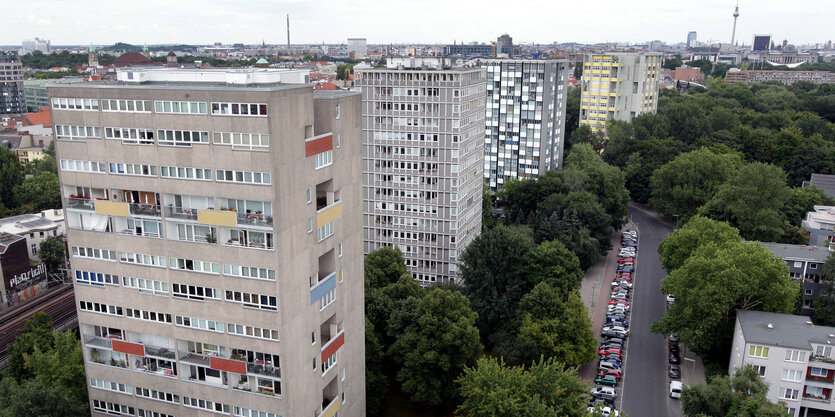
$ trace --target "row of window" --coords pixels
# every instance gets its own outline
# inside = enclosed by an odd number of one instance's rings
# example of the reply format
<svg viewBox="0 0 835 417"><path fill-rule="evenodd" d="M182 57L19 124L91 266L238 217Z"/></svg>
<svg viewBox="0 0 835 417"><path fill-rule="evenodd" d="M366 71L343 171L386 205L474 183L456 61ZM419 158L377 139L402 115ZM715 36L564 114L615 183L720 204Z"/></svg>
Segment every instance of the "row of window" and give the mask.
<svg viewBox="0 0 835 417"><path fill-rule="evenodd" d="M806 361L806 352L803 351L787 349L784 356L784 361L802 363ZM748 354L749 357L764 358L768 357L770 348L766 346L754 345L749 345Z"/></svg>
<svg viewBox="0 0 835 417"><path fill-rule="evenodd" d="M105 112L118 112L149 113L154 112L166 114L207 114L208 102L178 101L154 101L154 107L151 106L151 100L115 99L101 99L101 110ZM211 105L213 115L254 116L267 116L267 103L213 103ZM99 99L67 98L52 98L52 109L69 110L99 110Z"/></svg>

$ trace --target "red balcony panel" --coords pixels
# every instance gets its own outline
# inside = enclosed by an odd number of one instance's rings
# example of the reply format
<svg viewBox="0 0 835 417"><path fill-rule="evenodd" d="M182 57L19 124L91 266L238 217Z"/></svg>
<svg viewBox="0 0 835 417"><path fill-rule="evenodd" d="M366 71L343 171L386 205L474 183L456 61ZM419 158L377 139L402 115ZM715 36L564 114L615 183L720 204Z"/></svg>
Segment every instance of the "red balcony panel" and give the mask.
<svg viewBox="0 0 835 417"><path fill-rule="evenodd" d="M333 134L328 134L320 137L310 139L305 142L305 156L308 157L333 149Z"/></svg>
<svg viewBox="0 0 835 417"><path fill-rule="evenodd" d="M246 374L246 363L244 362L233 360L214 357L210 357L210 368L217 370L227 371L240 374Z"/></svg>
<svg viewBox="0 0 835 417"><path fill-rule="evenodd" d="M335 339L329 342L324 348L321 353L321 360L324 362L328 358L334 354L344 343L344 333L340 333Z"/></svg>
<svg viewBox="0 0 835 417"><path fill-rule="evenodd" d="M112 347L113 351L134 355L139 356L145 356L145 349L142 344L132 343L119 340L112 340Z"/></svg>
<svg viewBox="0 0 835 417"><path fill-rule="evenodd" d="M824 388L822 391L823 396L828 399L831 398L832 389L828 388Z"/></svg>

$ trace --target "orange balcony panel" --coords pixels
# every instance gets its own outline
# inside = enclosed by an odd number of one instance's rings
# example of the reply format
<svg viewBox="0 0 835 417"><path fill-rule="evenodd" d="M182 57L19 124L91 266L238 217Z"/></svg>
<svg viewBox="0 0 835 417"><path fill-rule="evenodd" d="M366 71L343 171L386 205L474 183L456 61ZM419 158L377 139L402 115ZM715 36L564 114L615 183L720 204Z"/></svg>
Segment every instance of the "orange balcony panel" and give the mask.
<svg viewBox="0 0 835 417"><path fill-rule="evenodd" d="M245 362L228 359L219 358L215 357L210 357L210 366L212 369L226 371L235 373L240 374L246 374L247 371Z"/></svg>
<svg viewBox="0 0 835 417"><path fill-rule="evenodd" d="M305 156L308 157L333 149L333 136L331 132L326 134L307 139L305 143Z"/></svg>
<svg viewBox="0 0 835 417"><path fill-rule="evenodd" d="M112 347L113 351L134 355L139 356L145 356L145 349L142 344L132 343L119 340L112 340Z"/></svg>

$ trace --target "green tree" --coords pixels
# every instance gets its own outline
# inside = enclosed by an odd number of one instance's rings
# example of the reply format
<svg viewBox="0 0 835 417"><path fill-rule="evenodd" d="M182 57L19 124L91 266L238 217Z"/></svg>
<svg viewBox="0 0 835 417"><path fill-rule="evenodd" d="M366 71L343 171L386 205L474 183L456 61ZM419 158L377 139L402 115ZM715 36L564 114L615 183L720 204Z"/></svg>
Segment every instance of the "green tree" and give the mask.
<svg viewBox="0 0 835 417"><path fill-rule="evenodd" d="M390 348L390 356L396 358L401 367L397 373L397 379L401 384L402 391L414 402L423 402L436 406L446 399L454 397L456 393L454 381L464 368L475 364L483 349L475 323L477 315L470 309L469 302L465 296L459 293L445 290L433 290L414 304L413 320Z"/></svg>
<svg viewBox="0 0 835 417"><path fill-rule="evenodd" d="M31 210L38 212L43 210L60 208L62 206L60 195L58 176L50 172L41 172L34 176L27 178L19 185L14 188L15 198L19 206L31 204Z"/></svg>
<svg viewBox="0 0 835 417"><path fill-rule="evenodd" d="M59 386L65 391L79 404L87 404L87 397L86 380L83 363L83 358L81 345L74 334L70 332L51 332L52 341L51 346L47 348L35 345L34 350L31 354L24 353L25 366L32 374L34 378L49 386Z"/></svg>
<svg viewBox="0 0 835 417"><path fill-rule="evenodd" d="M557 240L544 242L528 251L526 259L528 266L528 275L530 280L537 283L545 282L553 288L560 296L564 300L567 295L580 287L584 275L580 267L580 261L574 253L567 249L565 245Z"/></svg>
<svg viewBox="0 0 835 417"><path fill-rule="evenodd" d="M602 131L594 132L591 129L588 125L581 125L575 129L568 138L566 149L563 153L570 154L570 150L574 148L574 146L581 144L588 144L596 151L602 151L606 142L605 135Z"/></svg>
<svg viewBox="0 0 835 417"><path fill-rule="evenodd" d="M713 196L720 185L724 183L735 174L741 162L739 156L726 154L716 154L704 148L679 155L670 162L657 169L652 175L650 182L651 192L650 204L661 212L671 217L677 214L682 222L695 215L699 207L708 202Z"/></svg>
<svg viewBox="0 0 835 417"><path fill-rule="evenodd" d="M86 403L79 403L64 387L47 383L39 379L29 379L19 382L9 376L0 379L0 417L14 417L26 415L33 416L53 416L82 417L90 415L90 411ZM81 387L86 390L86 385L83 380Z"/></svg>
<svg viewBox="0 0 835 417"><path fill-rule="evenodd" d="M725 350L730 344L737 309L755 310L790 314L800 293L798 284L789 278L787 265L776 258L758 242L736 242L720 246L712 242L701 246L680 267L672 271L662 282L662 291L675 296L676 302L661 319L652 324L653 331L665 334L677 333L684 344L695 351L705 354Z"/></svg>
<svg viewBox="0 0 835 417"><path fill-rule="evenodd" d="M491 191L489 186L485 182L483 185L482 212L482 229L492 228L496 221L493 217L493 209L495 202L495 197Z"/></svg>
<svg viewBox="0 0 835 417"><path fill-rule="evenodd" d="M337 79L340 80L348 80L349 78L349 74L352 72L354 64L340 64L338 65L337 66Z"/></svg>
<svg viewBox="0 0 835 417"><path fill-rule="evenodd" d="M36 175L41 172L49 172L53 174L57 175L57 164L55 158L48 154L41 157L43 158L36 159L26 164L25 169L25 173L31 175Z"/></svg>
<svg viewBox="0 0 835 417"><path fill-rule="evenodd" d="M384 347L375 334L374 327L366 317L365 349L366 412L368 416L377 416L382 412L389 383L388 378L385 372L384 363L385 356Z"/></svg>
<svg viewBox="0 0 835 417"><path fill-rule="evenodd" d="M566 369L564 365L553 359L542 359L535 363L528 369L520 366L512 367L506 366L501 358L482 357L475 367L468 367L458 379L460 401L456 413L472 417L492 417L507 416L530 417L547 417L556 416L575 417L586 416L586 407L588 387L577 376L574 370Z"/></svg>
<svg viewBox="0 0 835 417"><path fill-rule="evenodd" d="M569 86L567 94L566 103L565 131L564 136L566 138L570 138L572 134L579 126L579 118L581 95L581 88ZM564 147L564 154L567 154L570 150L570 144L566 144Z"/></svg>
<svg viewBox="0 0 835 417"><path fill-rule="evenodd" d="M753 367L747 366L737 370L733 377L722 375L713 376L707 384L699 383L685 386L682 393L681 402L684 415L688 417L777 417L784 416L786 412L782 405L769 402L766 397L768 390L768 385Z"/></svg>
<svg viewBox="0 0 835 417"><path fill-rule="evenodd" d="M731 226L726 222L722 222L696 215L680 228L667 236L659 246L658 250L662 266L669 272L681 267L686 261L699 247L711 243L721 246L740 241L739 231Z"/></svg>
<svg viewBox="0 0 835 417"><path fill-rule="evenodd" d="M813 303L814 311L813 317L815 322L820 325L831 326L835 326L835 256L830 255L826 262L822 266L820 277L822 282L828 282L821 290L819 294Z"/></svg>
<svg viewBox="0 0 835 417"><path fill-rule="evenodd" d="M537 346L539 352L547 358L553 358L567 366L577 368L595 359L597 342L591 328L591 323L585 306L576 291L570 292L567 297L543 281L521 299L520 308L523 319L519 332L519 338Z"/></svg>
<svg viewBox="0 0 835 417"><path fill-rule="evenodd" d="M783 236L783 226L786 219L783 209L790 192L786 184L786 175L780 168L773 165L761 163L750 163L742 166L734 176L727 183L720 186L713 197L699 212L714 219L726 221L740 230L741 235L748 240L771 241L778 241Z"/></svg>
<svg viewBox="0 0 835 417"><path fill-rule="evenodd" d="M697 139L709 133L711 128L710 120L701 105L694 100L687 101L680 101L664 106L659 109L659 113L669 119L672 129L672 133L676 139L685 143L690 144L694 143Z"/></svg>
<svg viewBox="0 0 835 417"><path fill-rule="evenodd" d="M7 208L11 208L16 207L14 189L23 182L23 169L16 154L12 151L5 147L0 147L0 203Z"/></svg>
<svg viewBox="0 0 835 417"><path fill-rule="evenodd" d="M367 255L364 262L366 287L375 288L382 288L399 280L401 276L406 275L411 276L406 268L405 261L402 254L399 249L390 247L383 247L372 252Z"/></svg>
<svg viewBox="0 0 835 417"><path fill-rule="evenodd" d="M461 267L462 277L466 283L465 292L478 316L478 327L485 337L500 329L512 328L519 301L535 284L528 275L528 265L524 257L534 246L532 240L501 225L484 232L473 240L461 256Z"/></svg>
<svg viewBox="0 0 835 417"><path fill-rule="evenodd" d="M612 227L618 229L623 225L629 199L629 195L625 185L623 174L619 168L606 164L600 156L598 152L594 151L590 145L584 144L573 147L575 149L565 158L565 167L580 170L588 176L587 190L596 196L605 211L610 217Z"/></svg>
<svg viewBox="0 0 835 417"><path fill-rule="evenodd" d="M45 351L53 347L54 339L52 335L52 329L53 323L47 314L43 312L38 312L33 315L31 319L27 320L14 342L8 346L9 359L8 376L20 381L31 378L35 375L26 366L26 356L34 353L36 346Z"/></svg>
<svg viewBox="0 0 835 417"><path fill-rule="evenodd" d="M795 226L800 226L807 213L813 210L815 205L819 205L832 203L832 199L825 194L823 190L815 186L810 186L806 187L799 187L791 188L783 210L789 223Z"/></svg>
<svg viewBox="0 0 835 417"><path fill-rule="evenodd" d="M66 248L60 240L54 237L50 237L41 242L38 256L45 265L47 269L50 273L57 272L59 268L65 267L66 263Z"/></svg>

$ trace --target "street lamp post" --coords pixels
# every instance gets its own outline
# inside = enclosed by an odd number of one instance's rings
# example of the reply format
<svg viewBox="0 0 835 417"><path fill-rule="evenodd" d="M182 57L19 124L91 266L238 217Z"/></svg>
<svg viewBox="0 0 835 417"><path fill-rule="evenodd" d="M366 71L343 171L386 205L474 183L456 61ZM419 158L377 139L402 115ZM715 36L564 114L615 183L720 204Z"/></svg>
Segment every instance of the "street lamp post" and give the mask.
<svg viewBox="0 0 835 417"><path fill-rule="evenodd" d="M674 218L674 230L677 230L677 225L679 217L679 215L677 214L673 214Z"/></svg>

